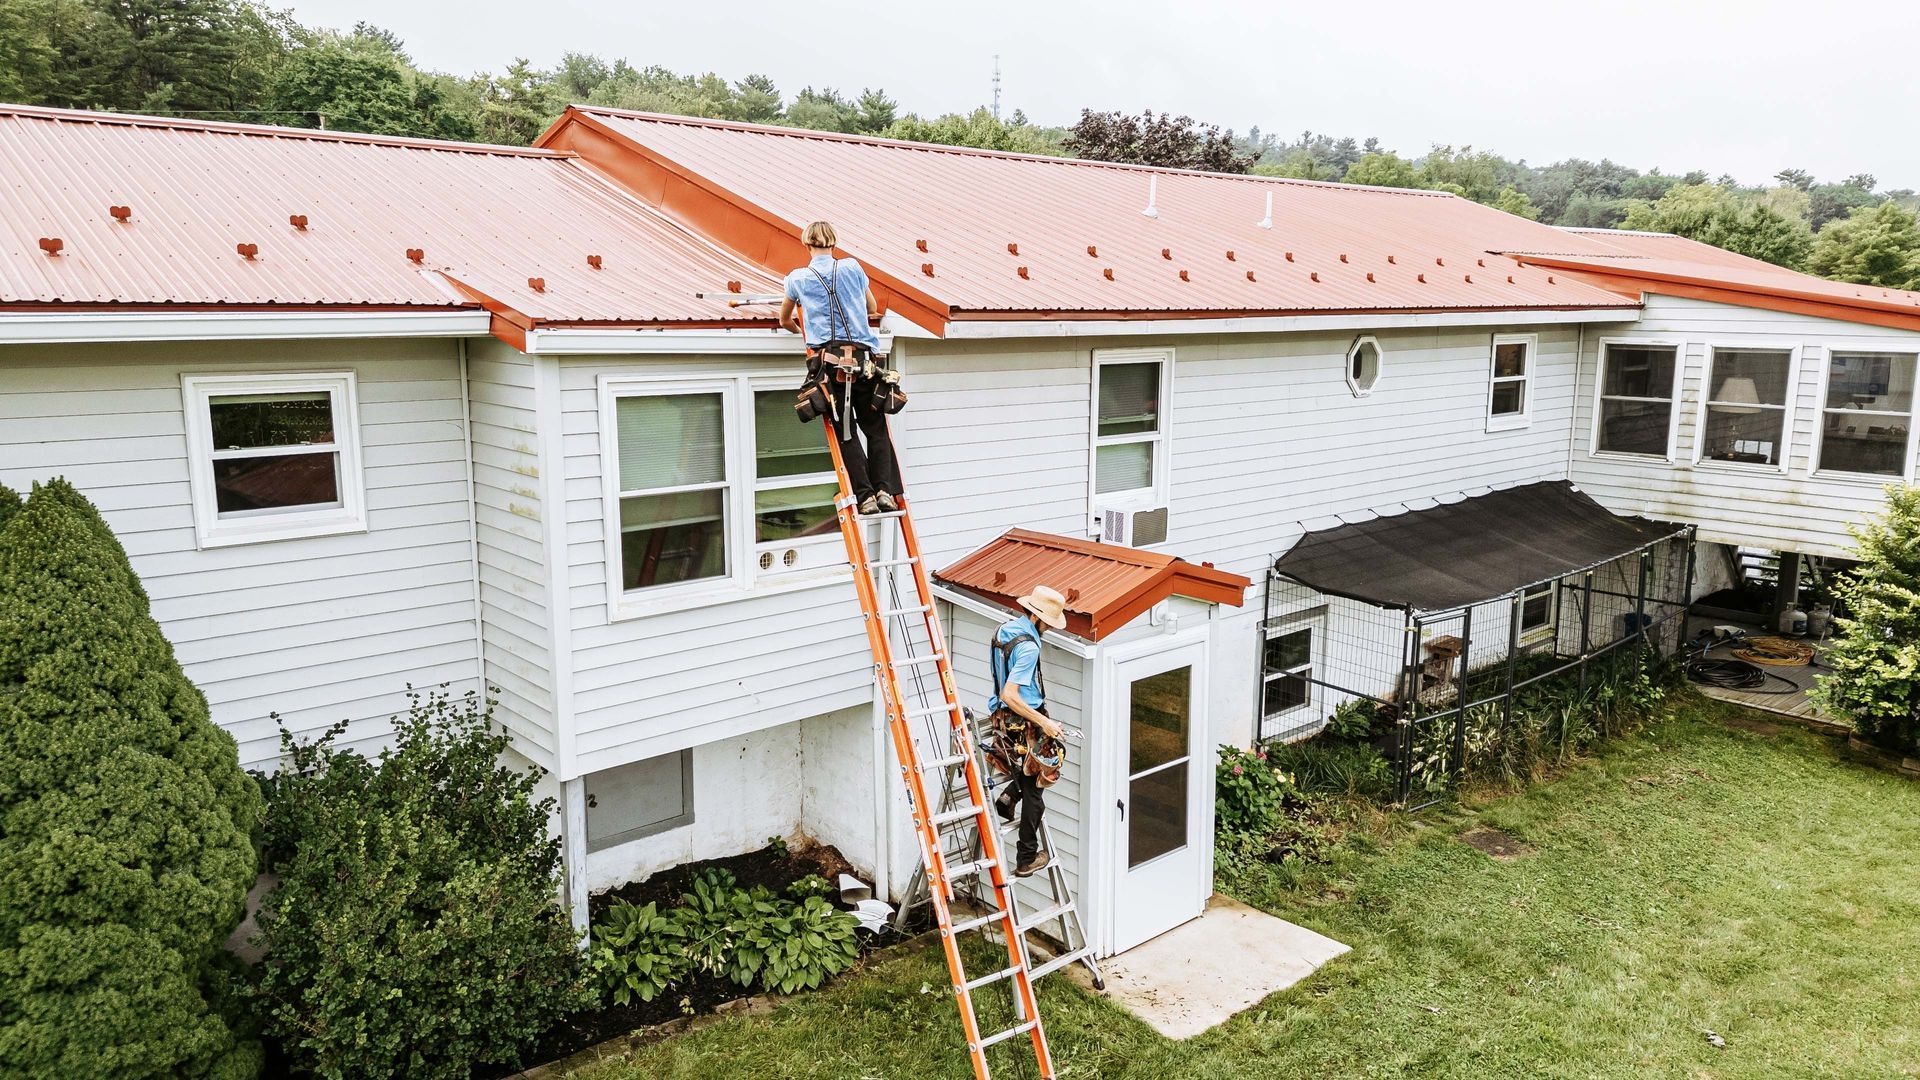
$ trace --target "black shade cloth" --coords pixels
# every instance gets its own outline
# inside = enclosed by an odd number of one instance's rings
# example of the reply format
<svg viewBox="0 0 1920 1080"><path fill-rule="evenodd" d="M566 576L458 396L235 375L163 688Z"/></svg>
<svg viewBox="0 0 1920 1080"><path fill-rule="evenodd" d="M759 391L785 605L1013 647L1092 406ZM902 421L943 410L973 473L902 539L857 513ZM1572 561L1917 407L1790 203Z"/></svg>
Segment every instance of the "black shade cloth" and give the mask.
<svg viewBox="0 0 1920 1080"><path fill-rule="evenodd" d="M1613 514L1564 481L1548 481L1498 491L1433 508L1307 533L1273 565L1276 572L1326 593L1393 608L1444 611L1505 597L1524 587L1602 564L1685 530L1687 526Z"/></svg>

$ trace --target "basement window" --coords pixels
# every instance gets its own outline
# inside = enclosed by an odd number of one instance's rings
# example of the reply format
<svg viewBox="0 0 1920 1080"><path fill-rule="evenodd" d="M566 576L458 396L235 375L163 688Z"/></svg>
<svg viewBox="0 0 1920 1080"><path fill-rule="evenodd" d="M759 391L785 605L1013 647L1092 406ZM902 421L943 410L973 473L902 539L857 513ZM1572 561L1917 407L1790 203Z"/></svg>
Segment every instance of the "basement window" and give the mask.
<svg viewBox="0 0 1920 1080"><path fill-rule="evenodd" d="M1551 581L1527 590L1519 600L1519 620L1518 633L1521 644L1531 644L1555 636L1557 627L1558 605L1558 590L1556 581Z"/></svg>
<svg viewBox="0 0 1920 1080"><path fill-rule="evenodd" d="M1361 335L1351 344L1346 357L1346 381L1355 397L1365 396L1371 393L1380 379L1382 351L1376 338L1369 335Z"/></svg>
<svg viewBox="0 0 1920 1080"><path fill-rule="evenodd" d="M692 758L688 749L593 773L585 777L587 849L593 852L691 824L694 820Z"/></svg>
<svg viewBox="0 0 1920 1080"><path fill-rule="evenodd" d="M351 372L188 376L183 381L190 482L200 548L358 532L366 529L354 378Z"/></svg>

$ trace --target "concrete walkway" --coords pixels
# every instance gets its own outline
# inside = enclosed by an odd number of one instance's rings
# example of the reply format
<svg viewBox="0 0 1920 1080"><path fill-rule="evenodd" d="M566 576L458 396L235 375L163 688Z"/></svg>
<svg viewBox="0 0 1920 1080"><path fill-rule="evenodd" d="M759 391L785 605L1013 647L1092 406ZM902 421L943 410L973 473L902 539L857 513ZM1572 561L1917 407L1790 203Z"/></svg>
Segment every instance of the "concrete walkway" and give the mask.
<svg viewBox="0 0 1920 1080"><path fill-rule="evenodd" d="M1204 1032L1306 977L1326 962L1350 950L1345 945L1215 893L1202 916L1121 954L1101 961L1108 997L1170 1039L1186 1039ZM1083 967L1075 966L1072 976L1084 985L1091 985Z"/></svg>

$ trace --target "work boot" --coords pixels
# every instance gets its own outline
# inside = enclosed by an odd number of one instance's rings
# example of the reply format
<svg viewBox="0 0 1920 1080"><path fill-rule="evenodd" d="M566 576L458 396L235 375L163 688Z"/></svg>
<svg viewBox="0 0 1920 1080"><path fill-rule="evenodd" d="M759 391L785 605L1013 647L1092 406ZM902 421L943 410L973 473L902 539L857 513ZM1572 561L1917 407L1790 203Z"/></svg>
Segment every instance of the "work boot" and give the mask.
<svg viewBox="0 0 1920 1080"><path fill-rule="evenodd" d="M1015 876L1019 878L1029 877L1043 869L1050 864L1051 860L1050 852L1042 849L1030 859L1018 865L1015 870Z"/></svg>
<svg viewBox="0 0 1920 1080"><path fill-rule="evenodd" d="M870 495L859 503L857 513L861 515L873 515L879 511L878 496Z"/></svg>
<svg viewBox="0 0 1920 1080"><path fill-rule="evenodd" d="M900 508L894 496L886 492L879 492L875 498L879 509L884 512L897 512Z"/></svg>
<svg viewBox="0 0 1920 1080"><path fill-rule="evenodd" d="M1014 821L1016 814L1016 791L1010 783L994 801L994 806L1002 821L1010 824Z"/></svg>

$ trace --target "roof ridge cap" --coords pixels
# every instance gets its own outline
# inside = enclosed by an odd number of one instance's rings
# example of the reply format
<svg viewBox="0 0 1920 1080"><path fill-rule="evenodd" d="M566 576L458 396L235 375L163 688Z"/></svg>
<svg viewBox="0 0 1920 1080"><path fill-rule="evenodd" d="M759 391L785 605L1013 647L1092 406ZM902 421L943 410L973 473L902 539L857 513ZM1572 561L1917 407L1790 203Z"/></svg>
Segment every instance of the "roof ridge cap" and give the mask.
<svg viewBox="0 0 1920 1080"><path fill-rule="evenodd" d="M876 136L623 109L575 103L568 107L583 113L615 116L643 121L788 138L810 139L969 157L979 157L1168 175L1205 177L1261 184L1291 185L1346 191L1359 191L1441 199L1458 199L1454 193L1436 190L1399 188L1246 173L1234 173L1129 163L895 139Z"/></svg>
<svg viewBox="0 0 1920 1080"><path fill-rule="evenodd" d="M0 103L0 117L17 117L51 122L151 128L268 138L287 138L463 153L558 160L573 157L568 153L538 148L308 128L206 120L139 113L125 113Z"/></svg>

